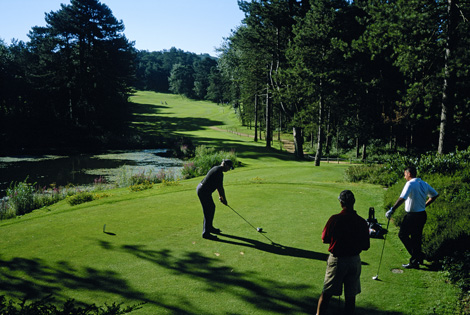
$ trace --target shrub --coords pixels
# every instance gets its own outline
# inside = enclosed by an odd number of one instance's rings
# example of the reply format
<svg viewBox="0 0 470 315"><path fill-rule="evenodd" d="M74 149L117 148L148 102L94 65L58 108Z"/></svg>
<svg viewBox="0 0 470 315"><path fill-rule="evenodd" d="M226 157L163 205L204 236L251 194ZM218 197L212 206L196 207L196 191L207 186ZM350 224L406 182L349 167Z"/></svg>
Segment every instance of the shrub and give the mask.
<svg viewBox="0 0 470 315"><path fill-rule="evenodd" d="M388 187L394 184L399 180L399 176L392 172L390 172L388 168L382 165L358 165L349 167L345 172L345 180L352 182L366 182L383 186Z"/></svg>
<svg viewBox="0 0 470 315"><path fill-rule="evenodd" d="M179 181L180 180L173 180L175 181L168 180L164 180L161 182L161 186L177 186L181 185Z"/></svg>
<svg viewBox="0 0 470 315"><path fill-rule="evenodd" d="M34 208L34 189L32 184L27 183L27 178L22 182L16 183L11 183L9 188L7 188L6 193L9 198L8 201L12 211L17 215L22 215L26 213L31 212Z"/></svg>
<svg viewBox="0 0 470 315"><path fill-rule="evenodd" d="M147 182L155 184L163 182L165 180L175 180L177 176L169 170L160 169L155 175L151 169L141 169L135 172L128 166L122 166L119 170L118 177L116 182L119 187L128 187L147 183Z"/></svg>
<svg viewBox="0 0 470 315"><path fill-rule="evenodd" d="M67 197L66 199L68 203L72 206L73 206L87 202L94 200L94 196L92 193L88 192L84 191L86 192L81 192L75 195Z"/></svg>
<svg viewBox="0 0 470 315"><path fill-rule="evenodd" d="M470 250L455 252L451 255L446 257L443 261L443 269L449 279L463 291L470 291Z"/></svg>
<svg viewBox="0 0 470 315"><path fill-rule="evenodd" d="M33 202L33 209L37 209L54 204L66 198L67 194L71 194L71 192L67 192L67 190L59 187L54 187L47 189L45 187L36 189L33 196L34 201Z"/></svg>
<svg viewBox="0 0 470 315"><path fill-rule="evenodd" d="M0 220L2 220L12 218L16 216L14 209L12 209L7 201L7 198L4 198L0 200Z"/></svg>
<svg viewBox="0 0 470 315"><path fill-rule="evenodd" d="M129 186L130 191L135 192L141 191L145 190L150 189L153 187L153 183L152 183L148 181L144 181L144 182L137 184Z"/></svg>
<svg viewBox="0 0 470 315"><path fill-rule="evenodd" d="M122 309L121 304L114 303L111 305L104 304L106 305L104 307L100 307L94 304L87 304L78 306L76 301L72 299L69 300L64 303L63 307L54 306L54 300L50 295L38 301L28 302L25 300L16 303L11 300L7 300L4 296L0 296L0 310L1 314L17 315L30 314L38 314L36 315L44 314L57 315L61 314L78 315L119 315L131 313L131 312L142 307L139 305L129 306Z"/></svg>
<svg viewBox="0 0 470 315"><path fill-rule="evenodd" d="M220 165L223 159L229 159L233 161L234 166L238 166L238 163L236 155L234 151L227 152L225 151L220 151L216 152L214 148L209 148L205 146L198 146L195 151L195 157L189 162L184 164L182 172L183 178L189 178L206 175L209 170L216 165Z"/></svg>

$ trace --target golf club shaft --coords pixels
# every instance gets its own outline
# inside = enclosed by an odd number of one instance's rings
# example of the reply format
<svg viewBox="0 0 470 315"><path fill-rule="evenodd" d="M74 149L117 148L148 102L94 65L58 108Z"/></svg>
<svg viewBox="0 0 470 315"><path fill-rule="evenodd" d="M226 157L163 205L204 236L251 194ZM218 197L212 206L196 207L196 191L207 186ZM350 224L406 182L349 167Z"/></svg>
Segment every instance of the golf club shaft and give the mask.
<svg viewBox="0 0 470 315"><path fill-rule="evenodd" d="M227 207L228 207L239 216L247 223L252 227L258 232L257 228L254 226L249 222L241 215L229 205L227 203ZM265 237L267 239L272 243L275 243L272 240L265 235L261 233L261 235Z"/></svg>
<svg viewBox="0 0 470 315"><path fill-rule="evenodd" d="M385 243L386 239L388 232L389 225L390 221L390 219L389 217L387 224L387 228L386 226L387 233L385 234L384 235L384 239L381 255L378 268L377 273L376 277L377 276L378 277L379 272L381 264L384 251Z"/></svg>

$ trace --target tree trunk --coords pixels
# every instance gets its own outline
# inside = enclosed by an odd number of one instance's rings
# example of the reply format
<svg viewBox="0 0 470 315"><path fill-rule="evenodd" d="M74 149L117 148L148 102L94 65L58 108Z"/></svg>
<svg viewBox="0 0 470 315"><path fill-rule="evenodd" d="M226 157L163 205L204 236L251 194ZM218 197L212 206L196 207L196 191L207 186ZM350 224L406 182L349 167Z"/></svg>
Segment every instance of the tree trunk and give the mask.
<svg viewBox="0 0 470 315"><path fill-rule="evenodd" d="M360 138L356 137L356 159L359 158L360 147L359 143L359 139Z"/></svg>
<svg viewBox="0 0 470 315"><path fill-rule="evenodd" d="M258 96L259 95L255 94L254 112L254 124L255 128L254 133L254 141L257 142L258 140Z"/></svg>
<svg viewBox="0 0 470 315"><path fill-rule="evenodd" d="M323 109L323 101L322 96L320 96L319 107L318 129L317 142L317 148L315 158L315 166L320 166L320 164L322 156L322 146L323 130L322 126L323 120L322 121Z"/></svg>
<svg viewBox="0 0 470 315"><path fill-rule="evenodd" d="M366 150L366 145L364 142L363 146L362 155L362 161L365 161L367 157Z"/></svg>
<svg viewBox="0 0 470 315"><path fill-rule="evenodd" d="M328 108L328 109L326 125L325 145L325 152L326 156L329 156L330 152L330 138L331 140L330 133L330 126L331 122L330 121L331 111L331 107Z"/></svg>
<svg viewBox="0 0 470 315"><path fill-rule="evenodd" d="M454 44L456 41L456 34L455 30L457 23L457 10L458 0L448 0L447 13L448 15L447 38L445 53L445 61L444 70L445 70L442 94L440 130L439 135L438 154L444 154L449 146L447 142L448 142L450 126L453 120L453 92L455 83L454 80L454 71L451 70L450 61L452 57Z"/></svg>
<svg viewBox="0 0 470 315"><path fill-rule="evenodd" d="M271 124L271 106L269 98L269 90L267 87L266 100L266 137L265 135L266 143L266 148L271 148L272 135Z"/></svg>
<svg viewBox="0 0 470 315"><path fill-rule="evenodd" d="M304 158L303 149L303 132L301 127L293 127L293 134L295 151L294 153L296 157L302 159Z"/></svg>

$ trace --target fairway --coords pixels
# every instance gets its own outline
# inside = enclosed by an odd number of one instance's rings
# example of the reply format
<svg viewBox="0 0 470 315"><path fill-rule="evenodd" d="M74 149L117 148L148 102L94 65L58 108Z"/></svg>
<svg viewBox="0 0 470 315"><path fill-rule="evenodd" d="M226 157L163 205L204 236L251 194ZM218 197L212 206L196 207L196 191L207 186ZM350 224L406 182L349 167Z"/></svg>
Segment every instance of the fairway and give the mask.
<svg viewBox="0 0 470 315"><path fill-rule="evenodd" d="M107 191L108 197L72 207L64 201L19 218L0 222L0 295L20 299L26 298L35 299L51 294L61 302L71 298L81 302L101 305L115 302L130 305L144 303L134 314L313 314L322 289L329 247L321 242L322 229L329 217L341 210L337 197L343 189L353 190L357 200L355 208L362 217L367 218L369 207L375 207L380 224L386 225L383 208L383 187L344 182L343 175L348 165L323 163L318 168L310 161L296 161L290 154L276 149L266 150L263 142L254 143L252 138L210 128L216 126L227 131L234 130L249 134L250 130L239 127L233 110L207 102L193 102L174 95L139 92L132 98L141 109L145 103L145 110L136 114L135 128L157 132L164 128L170 135L190 137L195 143L235 150L243 166L225 173L225 189L229 205L256 227L262 227L267 237L282 246L274 246L229 208L217 203L214 224L223 232L218 241L203 240L201 236L203 215L196 193L196 187L201 178L180 181L178 186L155 186L150 190L135 192L123 188ZM398 238L396 228L390 224L390 231L385 248L378 282L371 279L377 272L383 240L371 239L371 248L362 254L362 292L357 298L357 314L453 314L458 292L445 282L441 273L428 270L405 270L401 273L392 273L391 269L400 267L409 259ZM331 301L331 315L344 306L344 296Z"/></svg>

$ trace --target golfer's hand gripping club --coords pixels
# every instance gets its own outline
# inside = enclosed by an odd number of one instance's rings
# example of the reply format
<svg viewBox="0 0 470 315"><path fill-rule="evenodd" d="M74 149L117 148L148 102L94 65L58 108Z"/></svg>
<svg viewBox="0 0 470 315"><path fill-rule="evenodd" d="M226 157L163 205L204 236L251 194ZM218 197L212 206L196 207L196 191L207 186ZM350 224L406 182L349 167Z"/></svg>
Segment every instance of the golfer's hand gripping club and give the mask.
<svg viewBox="0 0 470 315"><path fill-rule="evenodd" d="M227 206L228 206L228 204L225 198L221 196L219 196L219 201L223 204Z"/></svg>

